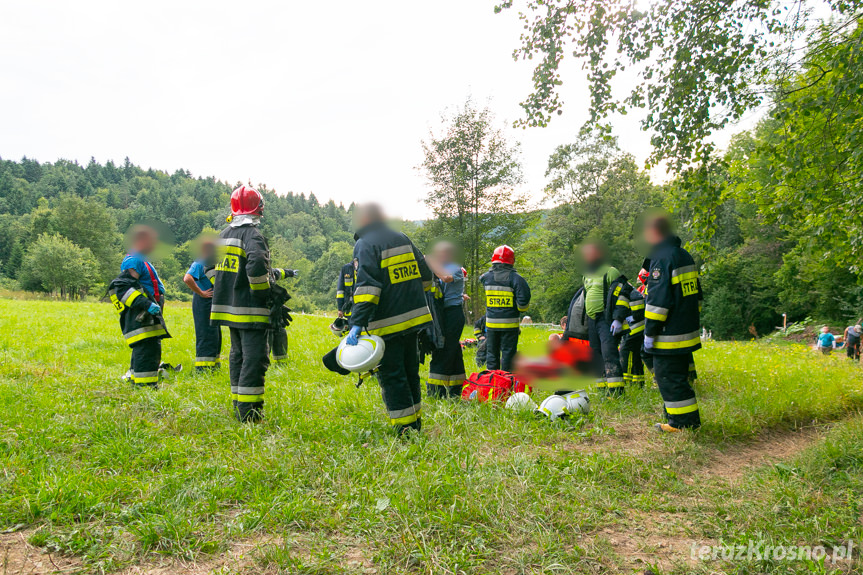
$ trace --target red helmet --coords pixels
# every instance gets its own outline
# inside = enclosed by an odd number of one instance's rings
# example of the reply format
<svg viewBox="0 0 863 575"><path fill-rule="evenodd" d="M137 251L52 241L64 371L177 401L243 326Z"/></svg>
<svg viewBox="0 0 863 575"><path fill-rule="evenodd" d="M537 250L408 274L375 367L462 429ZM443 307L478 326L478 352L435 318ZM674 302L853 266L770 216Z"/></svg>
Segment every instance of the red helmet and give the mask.
<svg viewBox="0 0 863 575"><path fill-rule="evenodd" d="M264 200L262 195L256 190L245 185L241 185L232 192L231 199L231 210L233 216L244 215L263 215Z"/></svg>
<svg viewBox="0 0 863 575"><path fill-rule="evenodd" d="M515 261L515 257L514 250L507 245L503 245L496 248L494 251L492 259L492 263L501 263L513 265Z"/></svg>

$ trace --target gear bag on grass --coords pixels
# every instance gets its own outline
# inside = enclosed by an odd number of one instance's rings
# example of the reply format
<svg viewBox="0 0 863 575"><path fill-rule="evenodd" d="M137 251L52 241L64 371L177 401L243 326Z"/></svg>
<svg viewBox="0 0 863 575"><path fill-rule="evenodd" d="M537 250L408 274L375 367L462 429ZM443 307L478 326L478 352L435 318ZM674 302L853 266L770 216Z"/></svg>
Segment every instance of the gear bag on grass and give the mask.
<svg viewBox="0 0 863 575"><path fill-rule="evenodd" d="M474 400L482 402L491 401L505 401L514 393L522 392L530 393L531 389L511 373L501 370L486 370L479 373L474 373L465 381L465 385L462 391L462 400Z"/></svg>

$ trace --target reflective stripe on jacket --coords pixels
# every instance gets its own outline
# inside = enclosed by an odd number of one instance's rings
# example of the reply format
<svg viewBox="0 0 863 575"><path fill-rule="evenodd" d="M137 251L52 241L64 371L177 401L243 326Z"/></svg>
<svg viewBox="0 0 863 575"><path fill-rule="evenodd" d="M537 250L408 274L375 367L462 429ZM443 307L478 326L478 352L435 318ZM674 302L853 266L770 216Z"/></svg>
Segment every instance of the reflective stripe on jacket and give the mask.
<svg viewBox="0 0 863 575"><path fill-rule="evenodd" d="M651 254L645 302L645 334L654 338L654 346L650 353L662 355L683 355L701 348L700 333L700 311L702 295L698 270L691 255L681 247L681 240L675 236L671 236L656 246Z"/></svg>
<svg viewBox="0 0 863 575"><path fill-rule="evenodd" d="M490 270L480 277L480 282L484 287L486 298L486 330L515 330L519 329L521 313L528 311L531 295L530 289L526 281L511 265L495 263Z"/></svg>
<svg viewBox="0 0 863 575"><path fill-rule="evenodd" d="M425 290L432 287L432 274L423 256L406 235L391 229L384 223L374 223L357 232L354 256L357 261L356 278L352 291L353 303L351 310L350 325L365 328L369 333L385 337L417 330L433 320L425 296Z"/></svg>
<svg viewBox="0 0 863 575"><path fill-rule="evenodd" d="M270 296L270 268L269 251L266 241L256 226L249 224L235 227L229 225L220 234L218 245L218 253L210 318L213 325L222 325L244 329L267 329L270 325L270 311L268 303Z"/></svg>

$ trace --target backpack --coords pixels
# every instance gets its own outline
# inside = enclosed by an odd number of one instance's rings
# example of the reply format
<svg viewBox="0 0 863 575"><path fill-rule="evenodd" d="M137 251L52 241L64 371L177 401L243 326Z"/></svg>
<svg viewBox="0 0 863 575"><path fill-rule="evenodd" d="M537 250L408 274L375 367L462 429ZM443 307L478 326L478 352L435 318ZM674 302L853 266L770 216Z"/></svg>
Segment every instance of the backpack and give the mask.
<svg viewBox="0 0 863 575"><path fill-rule="evenodd" d="M482 402L493 401L504 401L514 393L522 392L530 393L531 389L511 373L500 370L486 370L479 373L473 373L465 383L462 392L462 400L474 400Z"/></svg>
<svg viewBox="0 0 863 575"><path fill-rule="evenodd" d="M566 328L565 328L563 336L565 338L589 340L585 301L585 292L584 288L580 288L576 293L572 300L568 311Z"/></svg>

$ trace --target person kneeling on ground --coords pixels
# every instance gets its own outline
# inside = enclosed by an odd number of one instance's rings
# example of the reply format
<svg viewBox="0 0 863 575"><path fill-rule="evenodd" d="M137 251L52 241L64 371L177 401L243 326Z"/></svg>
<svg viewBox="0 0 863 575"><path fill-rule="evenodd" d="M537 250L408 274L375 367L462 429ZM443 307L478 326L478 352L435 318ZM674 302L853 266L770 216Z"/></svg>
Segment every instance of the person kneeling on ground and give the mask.
<svg viewBox="0 0 863 575"><path fill-rule="evenodd" d="M817 348L825 355L831 354L832 350L836 348L836 338L829 330L829 326L823 326L820 333L817 337Z"/></svg>

